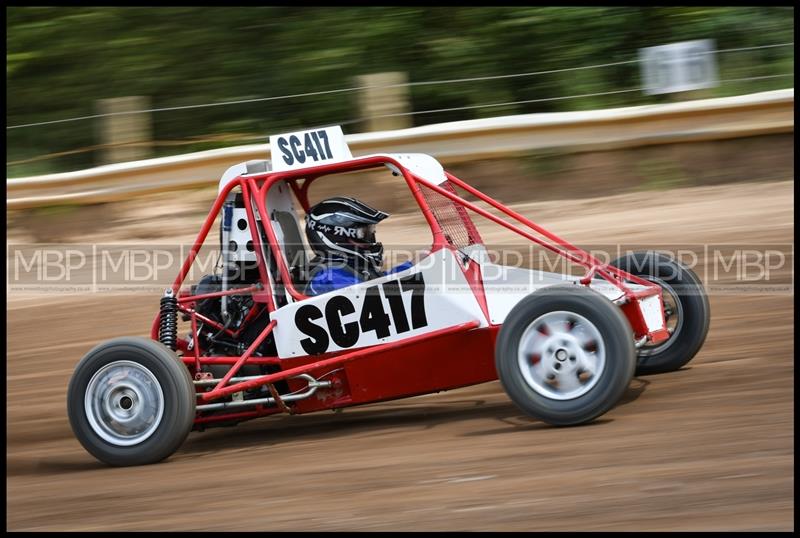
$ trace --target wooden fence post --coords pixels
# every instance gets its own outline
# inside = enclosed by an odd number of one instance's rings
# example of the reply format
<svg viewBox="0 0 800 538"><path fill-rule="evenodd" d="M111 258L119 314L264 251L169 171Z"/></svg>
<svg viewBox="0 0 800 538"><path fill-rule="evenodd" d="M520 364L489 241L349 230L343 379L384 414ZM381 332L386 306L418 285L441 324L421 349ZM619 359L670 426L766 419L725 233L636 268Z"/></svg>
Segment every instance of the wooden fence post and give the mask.
<svg viewBox="0 0 800 538"><path fill-rule="evenodd" d="M115 114L116 113L150 109L150 98L142 96L129 96L98 100L95 105L99 114L114 114L99 118L98 129L99 144L107 145L99 150L100 164L106 164L133 161L150 157L152 153L152 122L151 113L125 114Z"/></svg>
<svg viewBox="0 0 800 538"><path fill-rule="evenodd" d="M357 81L358 86L370 86L359 93L359 108L361 115L366 121L362 128L367 131L379 131L401 129L412 126L411 115L394 115L397 114L405 114L411 111L408 86L403 85L409 81L406 72L387 72L358 76Z"/></svg>

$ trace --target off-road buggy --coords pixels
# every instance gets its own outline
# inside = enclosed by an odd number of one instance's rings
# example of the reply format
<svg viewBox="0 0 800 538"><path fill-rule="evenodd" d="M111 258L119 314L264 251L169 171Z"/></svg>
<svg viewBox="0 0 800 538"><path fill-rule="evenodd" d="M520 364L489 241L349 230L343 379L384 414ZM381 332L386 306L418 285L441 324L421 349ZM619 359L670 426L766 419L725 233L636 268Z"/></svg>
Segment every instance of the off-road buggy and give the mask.
<svg viewBox="0 0 800 538"><path fill-rule="evenodd" d="M608 264L548 231L445 171L433 157L423 154L379 154L353 158L338 126L274 136L270 140L272 160L241 163L224 172L216 199L172 286L162 295L149 338L123 337L97 345L78 363L68 387L68 416L76 437L97 459L115 466L158 462L176 451L192 429L231 424L276 413L303 414L425 394L498 380L512 401L527 415L554 425L576 425L591 421L615 406L634 375L674 371L686 364L700 350L709 326L709 305L700 280L690 269L665 254L634 251ZM303 268L308 259L300 211L310 209L309 186L322 178L335 181L337 174L384 167L397 176L398 191L412 196L430 228L433 242L427 255L406 270L312 297L302 294ZM475 213L586 270L578 276L493 264L471 217ZM219 216L220 270L187 287L184 280ZM185 337L178 332L179 316L186 326Z"/></svg>

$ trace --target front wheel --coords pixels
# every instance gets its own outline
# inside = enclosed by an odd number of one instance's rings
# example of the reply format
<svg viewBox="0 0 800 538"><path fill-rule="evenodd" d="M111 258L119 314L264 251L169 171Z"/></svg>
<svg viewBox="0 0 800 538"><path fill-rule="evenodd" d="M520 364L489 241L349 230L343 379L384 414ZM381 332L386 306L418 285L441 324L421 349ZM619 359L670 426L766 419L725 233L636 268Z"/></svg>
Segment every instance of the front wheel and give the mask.
<svg viewBox="0 0 800 538"><path fill-rule="evenodd" d="M102 462L116 466L142 465L158 462L174 453L186 438L194 422L196 398L194 386L188 371L172 351L160 343L146 338L130 337L111 340L93 348L78 364L69 383L67 395L67 411L72 430L85 449Z"/></svg>
<svg viewBox="0 0 800 538"><path fill-rule="evenodd" d="M642 346L638 351L637 375L657 374L678 370L690 361L697 353L705 341L710 326L710 311L709 302L704 288L698 276L689 268L669 256L653 251L636 251L623 256L613 261L611 265L661 286L667 327L671 334L668 339L658 344Z"/></svg>
<svg viewBox="0 0 800 538"><path fill-rule="evenodd" d="M498 335L495 353L495 364L501 384L513 402L525 413L553 425L574 425L588 422L605 413L615 405L631 381L635 367L635 353L631 327L621 311L606 298L587 288L575 286L552 286L536 291L519 302L507 316Z"/></svg>

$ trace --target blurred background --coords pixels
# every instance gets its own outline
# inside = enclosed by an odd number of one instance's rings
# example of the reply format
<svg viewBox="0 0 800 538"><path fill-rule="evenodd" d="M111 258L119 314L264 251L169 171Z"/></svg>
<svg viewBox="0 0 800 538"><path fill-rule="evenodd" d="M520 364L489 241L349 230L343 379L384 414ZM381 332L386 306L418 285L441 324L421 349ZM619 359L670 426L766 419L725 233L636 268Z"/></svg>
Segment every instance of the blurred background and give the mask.
<svg viewBox="0 0 800 538"><path fill-rule="evenodd" d="M9 7L7 12L7 529L12 530L728 530L786 531L794 528L794 62L793 7L262 7ZM83 450L70 430L64 405L68 380L79 359L98 342L123 335L148 335L164 283L174 280L181 257L139 291L115 284L98 292L96 268L110 260L125 283L130 266L117 255L128 247L176 251L192 244L217 194L217 182L227 167L249 159L265 159L269 134L332 124L342 125L354 154L420 151L436 156L450 172L594 255L641 247L683 253L710 293L711 325L706 344L686 368L666 375L637 377L617 407L586 428L550 428L521 414L497 382L321 415L279 416L191 434L179 451L162 465L107 469ZM399 195L388 172L314 184L313 198L350 194L392 214L379 228L379 239L388 246L424 248L429 234L411 197ZM475 218L485 244L504 252L527 248L517 237ZM82 262L62 286L71 251ZM32 256L50 244L55 262ZM188 155L175 166L153 158Z"/></svg>
<svg viewBox="0 0 800 538"><path fill-rule="evenodd" d="M793 87L793 7L680 8L618 7L591 8L516 7L436 8L410 7L265 8L217 7L112 8L108 7L7 8L7 178L83 169L127 157L153 157L265 141L268 134L317 125L340 124L349 133L516 114L584 110L675 101L675 94L647 95L642 89L638 49L686 40L714 39L719 85L679 98L718 97ZM104 118L92 116L130 110L154 110L125 119L142 123L140 145L115 153L104 148ZM392 105L378 114L365 106L367 86L393 85ZM369 116L392 115L370 123ZM133 101L106 101L133 96Z"/></svg>

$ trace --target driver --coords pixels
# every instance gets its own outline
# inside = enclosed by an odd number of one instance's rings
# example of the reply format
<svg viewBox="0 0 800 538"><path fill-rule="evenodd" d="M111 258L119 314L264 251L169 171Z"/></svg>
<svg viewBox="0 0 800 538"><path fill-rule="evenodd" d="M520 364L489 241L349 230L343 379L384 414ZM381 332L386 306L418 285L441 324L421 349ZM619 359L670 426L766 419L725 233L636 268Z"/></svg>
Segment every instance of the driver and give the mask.
<svg viewBox="0 0 800 538"><path fill-rule="evenodd" d="M310 263L307 283L304 293L311 296L320 294L397 272L410 268L414 264L409 260L387 272L382 272L383 254L383 244L376 241L375 229L377 224L390 215L375 209L352 197L332 197L324 200L310 208L306 217L306 233L308 241L316 256Z"/></svg>

